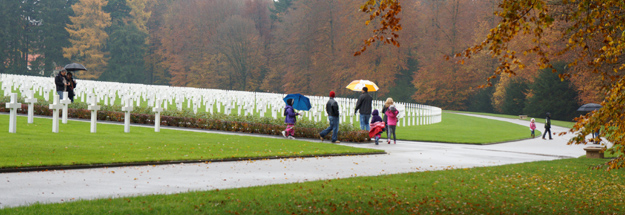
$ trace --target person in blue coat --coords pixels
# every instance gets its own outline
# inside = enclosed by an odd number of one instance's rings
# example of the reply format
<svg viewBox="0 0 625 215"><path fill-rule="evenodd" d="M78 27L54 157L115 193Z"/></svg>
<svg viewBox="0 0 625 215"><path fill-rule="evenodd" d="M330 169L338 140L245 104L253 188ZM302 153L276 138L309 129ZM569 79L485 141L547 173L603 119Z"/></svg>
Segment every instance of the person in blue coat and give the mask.
<svg viewBox="0 0 625 215"><path fill-rule="evenodd" d="M285 122L287 125L286 130L281 132L283 133L282 134L285 138L294 139L294 133L295 135L294 129L296 122L296 116L301 114L295 112L293 105L294 100L292 99L288 99L287 102L284 113L285 118Z"/></svg>

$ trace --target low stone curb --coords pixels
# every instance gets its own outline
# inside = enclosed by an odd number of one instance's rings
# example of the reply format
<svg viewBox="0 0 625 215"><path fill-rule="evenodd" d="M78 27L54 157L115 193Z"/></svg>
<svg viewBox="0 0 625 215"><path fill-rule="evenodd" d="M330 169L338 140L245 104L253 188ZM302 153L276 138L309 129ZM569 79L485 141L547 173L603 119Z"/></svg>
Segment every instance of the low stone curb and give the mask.
<svg viewBox="0 0 625 215"><path fill-rule="evenodd" d="M220 162L250 161L265 160L288 159L323 157L351 156L368 155L375 155L388 154L385 152L372 152L368 153L356 153L334 154L311 155L295 156L281 156L259 157L252 157L230 158L218 159L196 160L161 161L141 162L122 163L102 164L89 164L75 165L53 166L27 167L4 168L0 168L0 173L19 173L43 171L69 170L82 169L109 168L118 167L141 166L159 165L180 164L205 163Z"/></svg>

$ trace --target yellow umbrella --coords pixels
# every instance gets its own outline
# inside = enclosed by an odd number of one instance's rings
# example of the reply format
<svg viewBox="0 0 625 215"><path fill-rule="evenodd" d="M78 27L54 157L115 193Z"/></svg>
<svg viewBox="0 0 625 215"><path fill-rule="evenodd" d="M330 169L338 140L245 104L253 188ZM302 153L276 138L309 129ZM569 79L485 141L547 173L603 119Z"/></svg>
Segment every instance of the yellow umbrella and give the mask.
<svg viewBox="0 0 625 215"><path fill-rule="evenodd" d="M374 83L368 80L355 80L351 82L346 88L351 90L354 91L362 91L363 87L367 87L369 92L378 91L379 89L379 87Z"/></svg>

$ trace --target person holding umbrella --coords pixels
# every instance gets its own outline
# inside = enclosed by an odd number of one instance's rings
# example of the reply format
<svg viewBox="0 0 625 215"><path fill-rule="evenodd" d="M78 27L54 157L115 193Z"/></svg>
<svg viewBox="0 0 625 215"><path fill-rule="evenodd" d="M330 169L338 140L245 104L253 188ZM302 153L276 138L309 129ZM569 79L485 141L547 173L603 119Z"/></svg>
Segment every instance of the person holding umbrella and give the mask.
<svg viewBox="0 0 625 215"><path fill-rule="evenodd" d="M332 131L332 140L331 138L332 143L339 143L341 142L336 139L338 139L339 123L339 107L338 103L334 100L335 96L335 92L334 91L330 91L329 95L330 97L326 105L326 110L330 124L329 127L324 130L319 134L320 136L321 141L323 142L325 136L331 131Z"/></svg>
<svg viewBox="0 0 625 215"><path fill-rule="evenodd" d="M287 99L287 104L285 108L284 115L285 117L286 115L285 122L287 124L286 129L285 131L282 131L282 135L286 138L291 139L295 139L294 137L295 131L294 133L294 128L296 121L296 116L301 114L295 112L293 107L294 99Z"/></svg>
<svg viewBox="0 0 625 215"><path fill-rule="evenodd" d="M357 103L355 109L355 113L357 113L360 109L360 124L361 130L365 130L369 131L370 130L369 121L371 116L372 106L372 102L373 98L368 94L368 90L367 86L362 88L362 93L357 101Z"/></svg>
<svg viewBox="0 0 625 215"><path fill-rule="evenodd" d="M55 82L57 94L59 95L59 99L63 99L63 92L67 91L67 88L69 84L67 81L66 76L66 70L64 69L59 72L55 78Z"/></svg>
<svg viewBox="0 0 625 215"><path fill-rule="evenodd" d="M68 96L72 103L73 103L75 95L75 91L74 90L76 86L76 82L73 78L73 74L70 72L68 72L66 76L66 77L68 84L67 88L66 88L68 92Z"/></svg>

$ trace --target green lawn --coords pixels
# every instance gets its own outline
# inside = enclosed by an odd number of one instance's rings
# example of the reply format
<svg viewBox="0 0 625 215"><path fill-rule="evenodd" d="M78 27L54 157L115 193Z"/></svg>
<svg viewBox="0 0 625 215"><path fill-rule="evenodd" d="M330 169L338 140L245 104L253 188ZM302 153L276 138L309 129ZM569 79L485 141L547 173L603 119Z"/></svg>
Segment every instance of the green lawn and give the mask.
<svg viewBox="0 0 625 215"><path fill-rule="evenodd" d="M515 119L519 119L519 116L513 115L500 114L490 113L473 112L459 111L451 111L449 112L467 113L472 114L476 114L488 116L492 116L506 118ZM575 123L576 122L572 122L557 120L552 120L552 125L568 128L572 128ZM544 118L540 118L529 116L528 117L528 118L524 120L529 122L531 118L535 118L536 121L540 123L544 123L545 119ZM543 128L539 128L537 129L541 129Z"/></svg>
<svg viewBox="0 0 625 215"><path fill-rule="evenodd" d="M397 138L401 140L425 141L438 142L461 143L481 144L494 143L530 138L530 132L529 127L501 121L463 115L451 113L443 112L442 118L442 122L436 124L404 127L397 127ZM542 135L537 129L536 136ZM385 134L382 138L386 138Z"/></svg>
<svg viewBox="0 0 625 215"><path fill-rule="evenodd" d="M601 170L590 170L589 167L603 163L606 160L580 158L537 162L491 167L437 171L367 177L358 177L343 179L234 189L194 192L170 195L152 195L146 196L71 202L58 204L41 204L0 210L1 214L56 214L60 213L77 214L251 214L255 213L272 214L302 214L313 213L338 214L527 214L625 214L625 203L622 198L625 193L625 185L623 185L624 170L615 170L608 172Z"/></svg>
<svg viewBox="0 0 625 215"><path fill-rule="evenodd" d="M22 167L85 164L105 164L150 161L195 160L228 159L237 158L257 158L279 156L302 156L332 154L363 153L383 152L376 150L357 148L332 144L282 139L241 136L161 129L161 133L155 133L153 128L139 127L130 127L130 133L124 133L123 125L99 124L95 134L90 133L90 123L69 120L67 125L60 123L60 133L52 133L52 119L34 118L34 124L27 124L27 117L18 116L17 133L13 134L8 133L9 115L0 114L0 147L0 167Z"/></svg>

